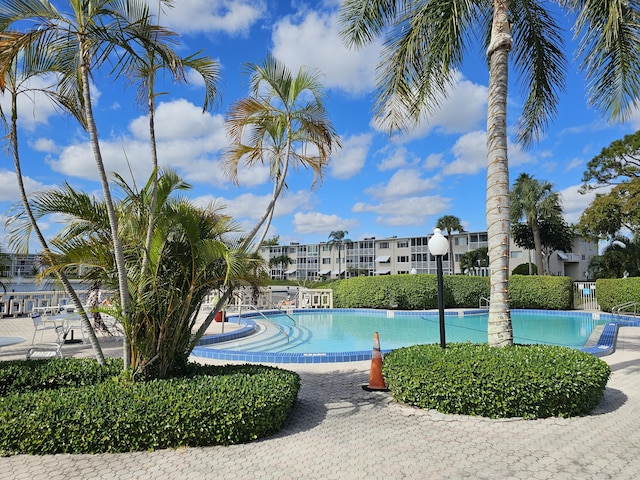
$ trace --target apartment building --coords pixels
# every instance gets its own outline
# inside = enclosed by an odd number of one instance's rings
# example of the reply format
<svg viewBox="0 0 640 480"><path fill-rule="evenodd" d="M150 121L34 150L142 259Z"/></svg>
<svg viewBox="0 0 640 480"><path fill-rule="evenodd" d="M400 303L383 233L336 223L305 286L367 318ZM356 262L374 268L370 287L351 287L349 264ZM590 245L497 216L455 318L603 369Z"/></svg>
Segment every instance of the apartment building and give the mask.
<svg viewBox="0 0 640 480"><path fill-rule="evenodd" d="M292 243L288 246L268 245L261 247L260 254L271 265L270 272L271 278L303 281L306 280L348 278L358 276L386 275L416 273L421 274L436 274L436 259L428 250L429 235L420 237L390 238L378 239L374 237L339 245L322 242L318 244L306 244ZM552 252L547 260L550 274L568 276L576 280L586 280L588 264L592 257L598 254L597 243L586 241L576 235L572 252ZM452 234L452 251L443 258L443 267L445 274L451 274L454 267L456 275L461 273L460 260L465 253L482 247L487 247L488 241L487 232L463 232ZM518 247L512 243L510 249L510 270L523 263L535 263L535 252ZM489 270L487 265L478 265L469 274L488 276ZM284 257L289 259L285 261L277 262Z"/></svg>

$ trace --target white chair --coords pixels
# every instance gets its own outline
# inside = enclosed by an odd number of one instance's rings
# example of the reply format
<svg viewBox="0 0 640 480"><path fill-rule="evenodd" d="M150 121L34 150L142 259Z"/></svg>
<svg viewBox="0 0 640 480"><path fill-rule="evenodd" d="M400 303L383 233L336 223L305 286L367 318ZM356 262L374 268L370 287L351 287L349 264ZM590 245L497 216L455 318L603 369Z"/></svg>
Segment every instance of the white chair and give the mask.
<svg viewBox="0 0 640 480"><path fill-rule="evenodd" d="M39 344L31 347L28 351L26 357L27 360L32 359L40 359L61 358L63 357L61 349L64 343L65 330L63 326L60 325L55 327L57 338L56 342Z"/></svg>
<svg viewBox="0 0 640 480"><path fill-rule="evenodd" d="M34 344L37 332L40 332L40 340L42 340L42 336L44 331L49 330L56 330L57 326L55 322L48 320L47 317L40 314L32 314L31 316L34 326L34 334L32 340L32 345Z"/></svg>

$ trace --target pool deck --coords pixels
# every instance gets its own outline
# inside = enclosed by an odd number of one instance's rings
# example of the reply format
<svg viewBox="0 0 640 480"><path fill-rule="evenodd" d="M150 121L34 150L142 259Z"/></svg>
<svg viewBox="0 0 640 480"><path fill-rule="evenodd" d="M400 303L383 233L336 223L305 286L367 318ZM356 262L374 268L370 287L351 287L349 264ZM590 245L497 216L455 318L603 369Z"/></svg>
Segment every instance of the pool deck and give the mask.
<svg viewBox="0 0 640 480"><path fill-rule="evenodd" d="M517 419L497 420L457 415L444 415L432 410L421 410L395 403L388 392L366 392L360 387L368 381L370 362L295 364L280 367L298 371L302 378L302 387L294 411L282 430L272 437L247 444L224 447L188 448L122 454L19 456L0 458L1 477L14 480L41 479L168 479L398 479L636 479L640 467L640 327L620 327L612 354L601 357L612 367L612 375L602 400L591 415L572 419L553 418L528 421ZM0 349L0 360L24 358L34 331L30 319L0 319L0 335L27 337L26 343ZM90 347L82 344L63 346L65 356L92 357ZM115 339L105 339L105 355L118 356L122 345ZM229 363L212 360L206 363ZM218 324L211 329L223 328Z"/></svg>

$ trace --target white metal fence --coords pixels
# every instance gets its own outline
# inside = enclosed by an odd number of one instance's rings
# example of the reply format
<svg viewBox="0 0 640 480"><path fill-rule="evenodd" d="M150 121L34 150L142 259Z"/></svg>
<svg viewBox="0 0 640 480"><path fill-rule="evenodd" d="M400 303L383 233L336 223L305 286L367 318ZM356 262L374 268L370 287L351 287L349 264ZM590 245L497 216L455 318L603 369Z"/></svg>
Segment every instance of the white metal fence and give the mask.
<svg viewBox="0 0 640 480"><path fill-rule="evenodd" d="M589 310L600 310L600 307L597 302L596 297L596 286L595 282L574 282L574 306L576 309Z"/></svg>

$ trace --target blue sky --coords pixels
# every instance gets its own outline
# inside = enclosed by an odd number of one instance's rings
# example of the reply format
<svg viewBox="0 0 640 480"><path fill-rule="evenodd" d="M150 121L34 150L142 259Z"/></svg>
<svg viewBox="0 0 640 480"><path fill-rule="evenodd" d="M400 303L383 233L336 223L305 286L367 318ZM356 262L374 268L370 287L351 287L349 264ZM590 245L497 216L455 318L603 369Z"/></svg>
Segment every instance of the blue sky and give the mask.
<svg viewBox="0 0 640 480"><path fill-rule="evenodd" d="M279 235L281 244L325 242L332 230L348 230L348 238L356 241L365 237L416 236L431 233L439 216L457 215L467 230L485 231L486 153L485 138L488 74L482 47L471 47L455 88L439 110L407 135L390 137L375 127L371 112L380 44L355 52L345 48L338 35L337 0L314 1L254 0L180 0L164 16L164 23L180 34L184 56L200 49L220 62L222 70L221 97L216 110L202 114L203 87L196 80L188 85L163 84L165 94L158 99L156 126L161 165L175 168L193 187L188 196L200 202L214 202L248 230L265 209L272 190L267 167L241 171L239 187L225 178L218 162L227 144L223 119L229 105L247 94L246 62L261 63L269 52L295 71L303 65L319 68L326 91L326 108L343 142L343 149L333 157L321 183L311 191L312 175L306 171L294 172L278 205L269 236ZM525 152L510 144L510 169L511 183L522 171L551 182L562 195L567 221L575 222L592 197L577 194L587 162L612 141L640 128L640 111L636 111L626 124L610 124L586 106L586 88L576 65L570 63L567 88L559 107L559 115L549 126L543 139ZM47 101L24 97L20 106L21 158L29 192L52 187L66 180L75 187L101 195L87 135L68 116L60 116ZM95 111L106 167L129 178L129 168L140 183L151 173L145 110L135 104L135 89L99 74L95 79ZM4 225L5 212L18 197L12 158L4 150L0 156L0 219ZM508 125L514 126L522 103L517 75L511 71ZM47 235L53 235L61 226L54 217L41 225ZM561 19L569 30L571 18ZM5 113L8 99L0 98Z"/></svg>

